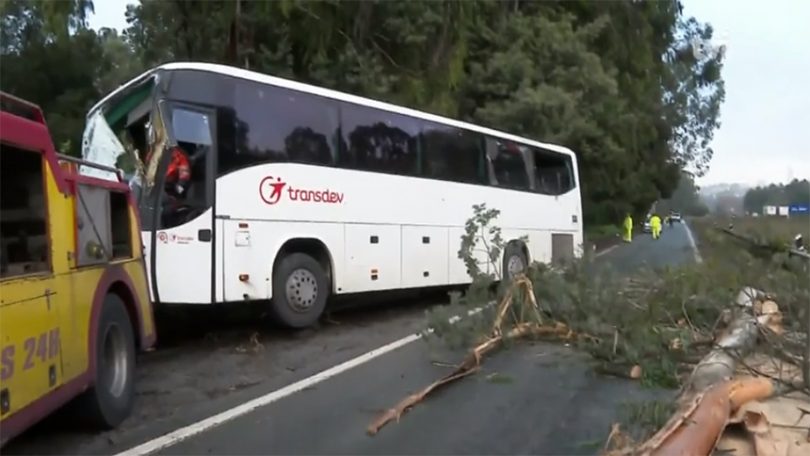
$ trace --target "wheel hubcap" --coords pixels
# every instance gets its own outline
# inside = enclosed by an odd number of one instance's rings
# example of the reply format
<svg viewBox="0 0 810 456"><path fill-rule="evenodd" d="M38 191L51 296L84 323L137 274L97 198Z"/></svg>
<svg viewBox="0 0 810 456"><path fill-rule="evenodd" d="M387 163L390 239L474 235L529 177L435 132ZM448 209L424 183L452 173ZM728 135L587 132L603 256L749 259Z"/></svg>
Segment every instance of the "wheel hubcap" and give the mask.
<svg viewBox="0 0 810 456"><path fill-rule="evenodd" d="M523 259L519 255L514 255L509 258L507 265L507 270L509 278L513 278L518 274L524 272L525 266Z"/></svg>
<svg viewBox="0 0 810 456"><path fill-rule="evenodd" d="M309 270L303 269L297 269L290 275L286 281L286 293L287 301L296 312L306 312L313 306L318 296L318 289L315 277Z"/></svg>
<svg viewBox="0 0 810 456"><path fill-rule="evenodd" d="M111 395L118 397L122 395L126 386L129 367L129 362L127 354L127 349L123 331L116 323L107 328L104 336L103 343L104 375L102 381Z"/></svg>

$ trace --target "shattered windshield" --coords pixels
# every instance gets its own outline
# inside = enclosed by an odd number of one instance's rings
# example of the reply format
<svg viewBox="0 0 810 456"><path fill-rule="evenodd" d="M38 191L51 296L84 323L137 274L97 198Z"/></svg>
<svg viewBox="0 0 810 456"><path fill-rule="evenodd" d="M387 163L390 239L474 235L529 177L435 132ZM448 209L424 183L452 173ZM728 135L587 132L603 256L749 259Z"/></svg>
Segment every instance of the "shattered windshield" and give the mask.
<svg viewBox="0 0 810 456"><path fill-rule="evenodd" d="M155 141L161 139L163 135L155 134L151 124L153 102L151 97L153 86L152 81L132 88L111 102L104 105L91 114L87 121L82 142L82 156L87 161L119 169L138 199L145 189L150 188L154 177L154 168L149 179L146 178L147 170L144 165L150 159L148 152L155 149ZM110 180L118 179L114 173L83 165L79 171L84 175Z"/></svg>
<svg viewBox="0 0 810 456"><path fill-rule="evenodd" d="M116 167L120 157L126 155L126 149L107 122L101 110L99 110L89 118L83 135L82 146L82 156L84 160L110 167ZM88 166L80 166L80 174L107 180L117 180L117 176L112 172Z"/></svg>

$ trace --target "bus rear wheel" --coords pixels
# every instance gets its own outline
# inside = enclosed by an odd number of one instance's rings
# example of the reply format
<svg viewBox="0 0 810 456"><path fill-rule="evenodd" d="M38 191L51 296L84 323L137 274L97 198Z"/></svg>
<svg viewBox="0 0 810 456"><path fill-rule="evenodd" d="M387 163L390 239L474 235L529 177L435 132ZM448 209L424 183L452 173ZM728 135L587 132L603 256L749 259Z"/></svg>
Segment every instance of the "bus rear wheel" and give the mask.
<svg viewBox="0 0 810 456"><path fill-rule="evenodd" d="M274 272L273 279L273 297L270 304L271 313L279 323L289 327L299 329L314 325L319 319L325 308L329 292L329 284L327 274L317 260L304 253L291 253L280 260Z"/></svg>
<svg viewBox="0 0 810 456"><path fill-rule="evenodd" d="M517 242L511 242L504 248L503 265L503 275L505 279L510 281L515 278L518 274L525 273L528 266L528 260L524 252L521 244Z"/></svg>
<svg viewBox="0 0 810 456"><path fill-rule="evenodd" d="M94 356L96 365L94 381L92 387L80 398L80 410L87 423L96 429L113 429L128 417L132 410L134 398L135 340L129 316L122 299L114 294L108 294L105 298L98 323Z"/></svg>

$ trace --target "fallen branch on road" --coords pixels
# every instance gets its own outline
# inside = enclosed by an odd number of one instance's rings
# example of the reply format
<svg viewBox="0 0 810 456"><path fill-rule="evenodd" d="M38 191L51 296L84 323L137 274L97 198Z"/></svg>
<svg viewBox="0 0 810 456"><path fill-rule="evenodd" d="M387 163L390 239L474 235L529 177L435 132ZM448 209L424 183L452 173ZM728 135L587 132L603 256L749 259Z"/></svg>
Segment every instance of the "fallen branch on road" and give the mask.
<svg viewBox="0 0 810 456"><path fill-rule="evenodd" d="M518 321L515 326L504 333L502 327L505 318L510 311L514 312L515 291L522 289L524 298L520 304L520 321L524 318L527 311L532 313L538 321L542 322L531 281L524 276L517 277L497 308L497 315L488 338L471 350L462 362L454 371L438 380L416 393L407 396L393 407L387 410L373 420L366 430L369 435L375 435L383 426L392 421L398 421L402 415L425 398L439 387L477 372L480 368L483 357L499 346L506 340L515 340L531 336L538 337L573 337L573 333L568 326L561 323L546 325L534 322Z"/></svg>

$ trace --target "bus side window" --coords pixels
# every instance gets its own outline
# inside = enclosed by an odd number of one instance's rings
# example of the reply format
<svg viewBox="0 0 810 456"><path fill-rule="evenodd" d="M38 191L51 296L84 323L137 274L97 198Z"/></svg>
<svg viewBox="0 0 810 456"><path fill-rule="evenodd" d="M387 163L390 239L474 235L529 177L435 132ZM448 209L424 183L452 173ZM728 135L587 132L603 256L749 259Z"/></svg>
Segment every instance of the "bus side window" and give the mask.
<svg viewBox="0 0 810 456"><path fill-rule="evenodd" d="M338 111L337 102L312 95L283 88L246 81L238 81L235 85L233 109L228 108L225 117L230 118L233 113L234 137L234 146L221 149L218 154L218 174L222 175L241 168L267 163L289 162L306 163L331 166L337 151Z"/></svg>
<svg viewBox="0 0 810 456"><path fill-rule="evenodd" d="M411 176L417 174L417 139L419 131L419 122L404 116L376 109L344 103L341 107L341 129L345 146L339 156L338 165L348 168Z"/></svg>
<svg viewBox="0 0 810 456"><path fill-rule="evenodd" d="M537 192L550 195L561 195L575 188L571 158L566 155L544 149L534 148L535 176L535 188Z"/></svg>
<svg viewBox="0 0 810 456"><path fill-rule="evenodd" d="M482 184L487 182L480 164L484 156L483 145L480 134L456 128L425 121L421 135L422 151L422 174L426 177L457 182Z"/></svg>
<svg viewBox="0 0 810 456"><path fill-rule="evenodd" d="M173 110L172 125L179 147L187 156L190 167L191 182L188 191L187 200L194 206L203 208L208 206L206 187L207 177L207 156L210 152L213 145L210 121L208 114L177 108Z"/></svg>
<svg viewBox="0 0 810 456"><path fill-rule="evenodd" d="M46 271L50 269L49 258L49 246L47 224L47 210L44 189L43 158L41 154L2 144L0 154L2 161L0 180L0 278Z"/></svg>
<svg viewBox="0 0 810 456"><path fill-rule="evenodd" d="M210 186L208 156L212 153L213 143L212 119L209 112L175 106L171 111L171 130L177 146L171 147L164 153L169 155L161 160L165 175L163 192L165 197L161 211L161 227L170 228L191 220L213 204L213 190Z"/></svg>
<svg viewBox="0 0 810 456"><path fill-rule="evenodd" d="M500 187L521 190L530 190L530 184L526 161L524 159L523 146L513 142L489 137L487 137L487 145L488 149L493 149L494 158L491 158L493 172L496 180L493 185Z"/></svg>

